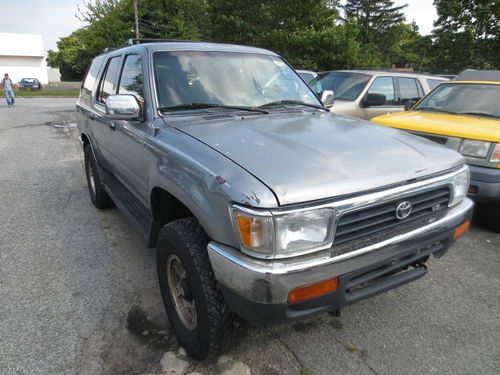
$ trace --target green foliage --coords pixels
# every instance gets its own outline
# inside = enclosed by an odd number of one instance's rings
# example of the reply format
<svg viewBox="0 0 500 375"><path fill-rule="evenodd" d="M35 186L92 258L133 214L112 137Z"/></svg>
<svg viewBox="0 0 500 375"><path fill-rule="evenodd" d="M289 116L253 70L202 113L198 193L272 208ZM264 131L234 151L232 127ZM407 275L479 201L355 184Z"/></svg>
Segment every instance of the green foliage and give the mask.
<svg viewBox="0 0 500 375"><path fill-rule="evenodd" d="M140 35L147 38L202 40L249 45L270 49L281 54L295 67L316 70L323 70L343 68L375 68L406 67L424 71L457 72L467 67L486 68L500 68L500 6L498 0L435 0L439 18L432 36L422 36L415 24L405 23L404 11L406 5L396 5L392 0L348 0L341 6L339 0L263 0L255 1L233 0L138 0ZM50 66L59 67L64 79L81 79L90 61L107 47L122 47L127 39L134 37L134 11L133 0L84 0L79 13L86 26L59 40L57 52L49 51L47 61Z"/></svg>
<svg viewBox="0 0 500 375"><path fill-rule="evenodd" d="M500 2L496 0L434 0L438 15L433 34L434 39L432 69L441 70L456 72L467 68L500 69Z"/></svg>

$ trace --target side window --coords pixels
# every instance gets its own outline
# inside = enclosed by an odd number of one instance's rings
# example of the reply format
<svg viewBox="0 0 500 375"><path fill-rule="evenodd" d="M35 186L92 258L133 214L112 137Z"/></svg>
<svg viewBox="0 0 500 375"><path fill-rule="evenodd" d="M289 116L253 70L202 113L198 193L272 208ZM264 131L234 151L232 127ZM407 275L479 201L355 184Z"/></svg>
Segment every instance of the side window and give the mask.
<svg viewBox="0 0 500 375"><path fill-rule="evenodd" d="M439 85L445 81L433 79L427 79L427 82L429 86L430 90L432 90Z"/></svg>
<svg viewBox="0 0 500 375"><path fill-rule="evenodd" d="M377 77L373 82L367 93L370 94L378 94L385 95L385 105L395 105L395 94L393 81L392 77Z"/></svg>
<svg viewBox="0 0 500 375"><path fill-rule="evenodd" d="M95 84L102 62L102 58L97 58L92 61L92 62L89 68L85 77L85 79L82 85L82 94L89 96L90 96Z"/></svg>
<svg viewBox="0 0 500 375"><path fill-rule="evenodd" d="M115 93L114 89L115 85L116 74L120 57L116 55L116 57L111 58L108 62L106 69L102 77L99 85L99 89L97 93L97 101L103 104L105 103L105 99L110 95Z"/></svg>
<svg viewBox="0 0 500 375"><path fill-rule="evenodd" d="M399 104L402 105L411 100L416 101L420 98L420 96L417 84L418 84L417 80L413 78L407 78L399 77L398 80L400 92L400 99Z"/></svg>
<svg viewBox="0 0 500 375"><path fill-rule="evenodd" d="M131 94L136 96L139 102L143 102L144 93L144 89L142 68L141 59L139 55L127 55L124 63L121 75L118 92L120 94Z"/></svg>

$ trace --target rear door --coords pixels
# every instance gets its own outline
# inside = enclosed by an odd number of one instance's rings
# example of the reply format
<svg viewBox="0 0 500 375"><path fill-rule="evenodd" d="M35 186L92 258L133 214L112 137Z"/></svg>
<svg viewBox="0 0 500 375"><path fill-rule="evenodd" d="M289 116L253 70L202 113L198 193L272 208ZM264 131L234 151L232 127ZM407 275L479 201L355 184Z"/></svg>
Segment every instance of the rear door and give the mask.
<svg viewBox="0 0 500 375"><path fill-rule="evenodd" d="M120 54L115 56L111 56L107 61L105 67L100 76L99 82L94 97L94 117L92 120L92 128L95 139L97 140L100 153L107 167L113 172L115 172L116 166L114 160L113 160L109 142L112 123L107 119L105 112L105 101L108 96L116 93L116 85L121 58Z"/></svg>
<svg viewBox="0 0 500 375"><path fill-rule="evenodd" d="M409 101L413 101L417 102L420 98L424 96L424 92L421 84L418 79L409 77L397 77L397 84L399 91L398 99L397 104L400 106L404 107L404 104Z"/></svg>

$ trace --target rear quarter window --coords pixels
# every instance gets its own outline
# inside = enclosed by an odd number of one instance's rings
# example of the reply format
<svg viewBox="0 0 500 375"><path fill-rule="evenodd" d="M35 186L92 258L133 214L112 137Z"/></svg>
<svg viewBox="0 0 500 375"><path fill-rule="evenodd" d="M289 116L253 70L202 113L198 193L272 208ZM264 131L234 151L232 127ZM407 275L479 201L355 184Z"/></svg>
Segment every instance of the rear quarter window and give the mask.
<svg viewBox="0 0 500 375"><path fill-rule="evenodd" d="M427 83L430 89L431 90L432 90L436 87L446 81L441 80L431 79L427 79Z"/></svg>
<svg viewBox="0 0 500 375"><path fill-rule="evenodd" d="M89 67L82 85L82 95L90 96L94 88L97 77L104 59L102 57L98 57L93 60Z"/></svg>

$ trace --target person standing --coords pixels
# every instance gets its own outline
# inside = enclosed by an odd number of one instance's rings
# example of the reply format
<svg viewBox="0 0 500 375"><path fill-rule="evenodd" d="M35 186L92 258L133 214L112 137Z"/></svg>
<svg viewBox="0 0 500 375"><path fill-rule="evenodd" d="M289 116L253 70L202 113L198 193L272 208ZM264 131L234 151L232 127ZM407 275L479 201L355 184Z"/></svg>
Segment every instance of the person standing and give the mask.
<svg viewBox="0 0 500 375"><path fill-rule="evenodd" d="M12 81L7 73L5 73L4 77L0 82L0 83L2 87L7 101L8 107L13 107L15 102L15 97L14 95Z"/></svg>

